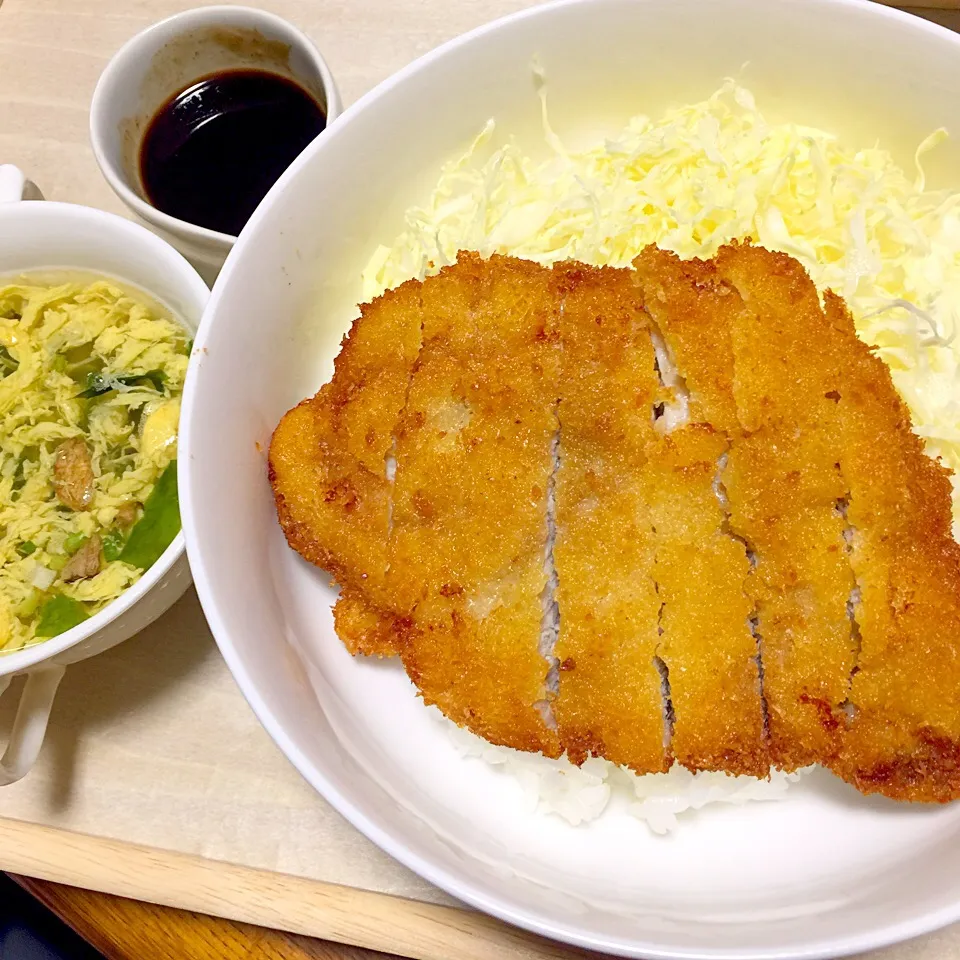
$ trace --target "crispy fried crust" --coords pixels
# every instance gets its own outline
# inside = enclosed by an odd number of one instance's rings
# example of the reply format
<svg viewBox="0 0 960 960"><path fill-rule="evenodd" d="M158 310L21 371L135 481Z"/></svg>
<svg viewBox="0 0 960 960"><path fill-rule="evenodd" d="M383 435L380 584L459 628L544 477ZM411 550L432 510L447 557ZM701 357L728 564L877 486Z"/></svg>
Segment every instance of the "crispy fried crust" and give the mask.
<svg viewBox="0 0 960 960"><path fill-rule="evenodd" d="M659 655L668 669L674 717L672 752L677 761L692 770L722 770L737 774L765 775L769 769L754 638L748 623L752 605L743 588L751 569L742 543L726 533L724 512L713 488L719 459L728 445L725 437L704 424L691 424L664 437L650 457L645 478L656 535L655 576L662 605Z"/></svg>
<svg viewBox="0 0 960 960"><path fill-rule="evenodd" d="M397 655L396 636L397 625L395 615L372 604L362 591L352 586L347 586L342 589L333 611L335 631L351 654L381 657L391 657Z"/></svg>
<svg viewBox="0 0 960 960"><path fill-rule="evenodd" d="M770 762L787 770L816 760L861 789L907 800L944 801L960 796L960 548L952 539L948 472L925 455L885 365L859 340L841 300L827 293L823 310L809 277L791 257L733 244L711 262L683 261L651 248L637 259L635 275L568 264L549 270L522 261L469 255L422 284L408 284L365 307L344 345L332 383L283 417L270 448L270 472L280 520L291 545L341 583L335 627L351 651L384 656L397 652L426 701L493 742L581 761L592 753L643 771L662 769L675 758L690 768L764 774ZM659 397L639 302L643 300L690 392L690 423L664 436L647 420ZM546 652L538 644L550 610L548 512L551 484L556 498L559 694L552 704L558 728L550 723ZM674 720L672 743L665 750L656 655L668 668ZM757 676L757 633L764 671ZM552 461L559 427L559 469ZM396 478L386 468L395 448Z"/></svg>
<svg viewBox="0 0 960 960"><path fill-rule="evenodd" d="M850 493L837 464L837 451L843 444L835 398L842 382L833 351L823 347L832 335L812 282L797 260L757 247L732 244L717 252L716 272L739 296L740 310L728 311L734 360L733 386L738 416L746 432L732 447L724 481L730 501L732 527L755 550L757 565L752 581L762 647L772 758L776 765L791 771L835 754L857 646L846 608L855 584L845 544L843 506ZM849 347L865 350L856 337Z"/></svg>
<svg viewBox="0 0 960 960"><path fill-rule="evenodd" d="M895 390L888 367L868 350L842 347L852 336L853 322L839 298L828 294L825 300L827 314L836 332L844 375L840 407L846 441L840 452L841 468L850 487L849 519L854 529L852 561L862 597L857 609L862 644L850 692L854 719L844 728L841 754L830 764L833 770L865 793L878 792L897 799L945 802L960 795L960 593L960 548L951 536L950 486L948 470L922 453L922 442L910 429L909 411Z"/></svg>
<svg viewBox="0 0 960 960"><path fill-rule="evenodd" d="M736 293L718 279L712 263L685 261L651 246L633 264L648 310L689 390L690 425L667 436L650 458L650 499L654 507L657 542L656 576L663 604L663 659L669 671L672 701L676 719L672 748L678 760L691 768L763 775L769 768L756 642L749 623L755 607L754 582L743 542L732 535L718 485L724 461L739 444L741 433L733 389L732 318L744 309Z"/></svg>
<svg viewBox="0 0 960 960"><path fill-rule="evenodd" d="M538 649L545 577L544 556L547 528L547 488L552 470L551 441L556 426L553 412L557 365L555 337L557 306L549 270L522 261L461 255L460 262L423 286L423 344L397 437L397 465L388 581L396 610L407 620L398 640L403 664L427 703L435 703L448 716L492 742L554 756L560 754L559 740L535 705L544 699L547 664Z"/></svg>
<svg viewBox="0 0 960 960"><path fill-rule="evenodd" d="M371 626L379 617L374 606L381 598L387 564L387 543L391 509L391 486L385 471L399 417L405 403L411 372L420 350L421 328L420 284L409 282L362 308L335 362L335 376L314 398L304 401L284 416L273 435L269 453L269 475L280 521L290 545L311 562L331 572L341 585L355 587L350 609L341 609L337 615L349 648L364 650L367 642L362 638L372 629L381 637L372 648L382 655L389 649L386 624ZM361 589L372 606L361 613Z"/></svg>
<svg viewBox="0 0 960 960"><path fill-rule="evenodd" d="M633 262L635 276L647 311L666 343L689 392L689 422L711 424L715 430L732 437L740 432L740 422L733 390L734 369L731 330L733 319L743 308L738 295L719 279L713 263L696 260L683 261L676 255L649 245Z"/></svg>
<svg viewBox="0 0 960 960"><path fill-rule="evenodd" d="M559 582L557 593L560 627L555 655L560 666L559 693L554 708L563 747L574 763L596 754L643 773L667 770L660 674L655 665L659 603L653 574L654 535L641 472L653 440L652 411L658 389L653 349L641 303L629 272L570 264L554 268L563 303L561 326L562 366L559 410L561 461L556 477L556 537L554 555Z"/></svg>

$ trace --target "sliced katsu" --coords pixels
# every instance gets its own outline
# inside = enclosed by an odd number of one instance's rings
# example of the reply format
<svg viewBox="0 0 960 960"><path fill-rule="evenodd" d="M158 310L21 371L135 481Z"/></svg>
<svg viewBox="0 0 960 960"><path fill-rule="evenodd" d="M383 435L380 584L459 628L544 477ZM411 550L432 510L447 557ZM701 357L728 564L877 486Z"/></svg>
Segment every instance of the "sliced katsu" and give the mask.
<svg viewBox="0 0 960 960"><path fill-rule="evenodd" d="M756 561L754 584L764 669L764 691L768 707L772 757L777 765L790 769L825 760L836 752L847 705L850 675L855 664L856 628L852 615L855 583L847 551L844 511L849 492L836 460L845 441L839 426L836 398L841 385L835 352L828 346L830 331L812 282L795 259L756 247L735 244L721 250L716 259L717 274L735 290L742 308L730 314L734 364L733 390L744 435L733 445L723 479L730 501L732 527L751 545ZM867 349L859 340L849 346L866 353Z"/></svg>
<svg viewBox="0 0 960 960"><path fill-rule="evenodd" d="M921 440L911 431L909 414L883 361L867 351L842 348L855 336L852 317L837 296L826 295L826 313L837 332L844 377L839 407L846 441L839 452L840 466L850 490L847 518L852 532L851 557L860 595L856 608L860 647L849 693L851 721L844 726L841 754L829 765L863 792L880 792L898 799L945 802L960 796L960 548L951 535L950 482L948 471L923 453Z"/></svg>
<svg viewBox="0 0 960 960"><path fill-rule="evenodd" d="M387 569L387 543L392 514L390 464L396 431L421 343L421 284L410 281L361 308L361 316L344 339L336 361L334 377L316 396L303 402L284 415L273 436L269 454L269 472L280 520L290 545L306 559L331 573L344 590L337 614L338 632L352 653L390 654L389 617L379 612Z"/></svg>
<svg viewBox="0 0 960 960"><path fill-rule="evenodd" d="M737 774L766 775L770 765L764 740L763 715L756 642L750 627L751 603L744 589L750 566L743 543L726 533L724 511L715 489L718 462L727 447L726 439L706 424L688 424L665 436L653 455L645 478L655 530L656 562L654 571L662 606L660 617L662 640L659 655L666 666L674 718L672 751L677 761L691 770L722 770Z"/></svg>
<svg viewBox="0 0 960 960"><path fill-rule="evenodd" d="M555 480L556 539L552 550L558 581L559 634L554 653L559 669L559 692L553 707L562 743L572 761L581 762L590 755L602 756L643 774L668 769L666 715L661 676L656 660L660 642L659 617L661 602L654 573L655 551L653 520L646 493L643 470L655 438L653 416L660 389L646 315L629 271L562 265L555 269L563 309L560 328L562 367L558 388L558 467Z"/></svg>
<svg viewBox="0 0 960 960"><path fill-rule="evenodd" d="M847 606L855 584L846 551L842 510L846 490L836 462L837 412L833 399L838 372L831 358L815 348L823 339L825 322L812 284L804 288L790 266L797 262L750 246L730 246L721 251L715 262L684 261L665 251L648 248L634 264L649 307L687 379L692 415L723 431L729 442L718 473L718 488L726 500L730 530L749 550L753 568L744 588L752 600L751 625L761 657L770 758L775 765L794 770L833 753L847 696L855 646ZM780 287L768 279L780 275Z"/></svg>
<svg viewBox="0 0 960 960"><path fill-rule="evenodd" d="M427 703L435 703L447 715L492 742L557 757L560 752L558 737L537 705L545 702L548 665L539 647L546 585L547 498L553 466L554 407L558 367L556 336L558 308L550 271L525 261L464 256L458 265L423 286L423 342L398 430L388 582L395 608L404 621L396 642L406 670Z"/></svg>
<svg viewBox="0 0 960 960"><path fill-rule="evenodd" d="M859 339L840 298L820 295L797 261L748 244L731 244L710 261L686 260L650 247L626 271L564 263L551 269L513 258L467 255L422 283L411 282L364 306L343 346L332 382L283 418L270 447L270 474L281 524L293 549L331 574L342 590L334 613L337 632L352 653L398 656L425 701L490 742L580 762L597 755L643 774L683 766L759 776L819 762L862 790L907 800L944 801L960 797L960 548L952 538L949 473L924 453L886 366Z"/></svg>
<svg viewBox="0 0 960 960"><path fill-rule="evenodd" d="M751 566L745 542L732 532L722 481L723 467L740 435L732 389L732 356L728 312L737 309L737 297L718 283L709 264L681 261L671 254L650 247L635 261L636 281L668 356L664 360L681 372L688 397L689 423L666 434L650 459L649 498L654 511L657 536L656 574L662 599L663 658L668 670L675 723L673 748L677 759L689 768L765 775L770 766L766 736L758 644L753 617L756 605L751 589Z"/></svg>

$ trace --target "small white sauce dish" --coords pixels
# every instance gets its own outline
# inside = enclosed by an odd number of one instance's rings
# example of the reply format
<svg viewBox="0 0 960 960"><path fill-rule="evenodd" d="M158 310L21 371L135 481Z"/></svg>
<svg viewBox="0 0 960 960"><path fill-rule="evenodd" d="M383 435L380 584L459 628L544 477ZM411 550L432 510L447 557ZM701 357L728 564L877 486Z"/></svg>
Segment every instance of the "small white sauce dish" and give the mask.
<svg viewBox="0 0 960 960"><path fill-rule="evenodd" d="M40 272L66 270L111 277L140 290L165 306L193 334L210 293L205 282L177 251L142 227L115 215L78 205L32 201L39 194L16 167L0 165L0 280ZM0 787L21 779L34 764L42 744L55 694L66 666L102 652L131 637L165 612L185 592L191 581L182 531L143 576L116 600L85 622L51 639L12 653L0 654L0 697L6 692L15 676L26 675L13 730L0 761Z"/></svg>
<svg viewBox="0 0 960 960"><path fill-rule="evenodd" d="M274 14L240 6L212 6L179 13L157 23L131 38L110 60L95 88L90 111L90 133L95 157L108 184L139 219L183 253L209 283L214 280L237 237L189 223L158 210L147 200L139 169L139 151L143 135L154 115L167 101L195 81L221 71L237 69L262 69L295 81L322 106L329 126L341 111L341 101L332 74L315 44L294 26Z"/></svg>

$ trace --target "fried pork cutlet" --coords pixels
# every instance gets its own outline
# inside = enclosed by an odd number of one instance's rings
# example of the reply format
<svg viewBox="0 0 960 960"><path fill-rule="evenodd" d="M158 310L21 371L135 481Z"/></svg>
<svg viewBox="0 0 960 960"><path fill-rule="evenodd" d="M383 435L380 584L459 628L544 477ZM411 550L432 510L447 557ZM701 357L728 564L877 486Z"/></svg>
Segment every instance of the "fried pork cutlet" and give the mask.
<svg viewBox="0 0 960 960"><path fill-rule="evenodd" d="M756 642L750 626L752 603L743 589L751 569L743 543L725 532L725 514L715 490L718 462L727 447L726 439L706 424L681 427L664 438L651 456L645 480L656 533L655 577L662 605L660 623L663 634L658 654L667 667L674 720L672 751L677 761L692 770L722 770L737 774L766 775L770 766L766 748Z"/></svg>
<svg viewBox="0 0 960 960"><path fill-rule="evenodd" d="M398 653L395 641L396 623L392 612L374 604L361 589L348 585L342 588L333 610L335 629L338 635L351 654L384 657L392 657Z"/></svg>
<svg viewBox="0 0 960 960"><path fill-rule="evenodd" d="M560 754L559 739L535 704L545 702L547 665L539 645L546 582L547 496L553 465L551 449L556 423L553 412L559 355L555 340L558 310L551 271L528 262L495 257L487 262L473 255L423 285L423 343L398 431L388 583L396 610L404 620L396 642L406 670L427 703L435 703L448 716L492 742L554 756Z"/></svg>
<svg viewBox="0 0 960 960"><path fill-rule="evenodd" d="M338 630L351 652L391 654L389 619L376 612L387 570L387 543L391 512L391 485L387 472L398 421L403 408L414 363L419 355L421 335L420 283L409 282L361 309L361 316L344 340L335 364L334 378L313 398L302 402L283 417L272 438L269 454L269 471L281 523L291 546L309 561L330 572L344 589L337 612Z"/></svg>
<svg viewBox="0 0 960 960"><path fill-rule="evenodd" d="M837 333L837 355L845 371L839 404L845 441L837 457L850 490L847 516L852 532L852 562L860 596L855 610L860 646L849 695L852 718L843 727L841 752L829 766L863 792L880 792L897 799L945 802L960 796L960 588L960 548L951 536L950 484L948 470L922 453L922 441L911 431L909 413L896 391L887 366L870 352L846 347L855 337L852 319L839 297L826 295L826 312Z"/></svg>
<svg viewBox="0 0 960 960"><path fill-rule="evenodd" d="M656 666L660 601L654 576L654 528L645 492L642 469L654 440L653 411L658 389L653 349L641 303L628 271L561 265L555 269L563 303L561 324L562 372L558 387L559 444L563 454L555 477L556 537L553 553L558 581L559 636L554 653L559 666L559 691L554 708L562 744L570 759L580 763L589 755L602 756L642 773L666 770L669 764L665 750L664 710L660 674Z"/></svg>
<svg viewBox="0 0 960 960"><path fill-rule="evenodd" d="M563 263L552 270L511 258L466 256L423 283L405 285L364 308L340 354L333 381L283 418L271 445L271 474L281 523L293 548L331 573L343 589L335 613L336 629L352 652L398 654L425 701L492 742L580 761L593 754L645 773L670 766L757 774L819 762L862 790L907 800L944 801L960 797L960 548L951 537L950 481L945 469L925 455L885 365L860 341L842 301L827 293L823 310L813 285L796 260L736 243L708 262L685 261L650 247L627 272ZM674 415L688 393L686 423Z"/></svg>
<svg viewBox="0 0 960 960"><path fill-rule="evenodd" d="M838 720L843 714L855 649L846 607L854 585L844 541L844 520L838 508L846 493L836 462L836 404L827 395L837 387L835 365L814 346L823 339L825 322L813 289L813 301L776 254L759 248L730 246L719 253L716 263L681 259L650 247L634 264L650 310L687 378L692 419L702 419L725 433L729 443L718 479L729 510L729 532L745 542L755 565L745 586L754 606L750 616L762 654L770 759L777 765L792 770L832 754L837 748ZM788 289L774 289L760 305L755 282L780 270ZM805 371L799 377L790 372L800 366Z"/></svg>
<svg viewBox="0 0 960 960"><path fill-rule="evenodd" d="M686 263L665 252L650 247L635 261L635 276L650 315L689 391L689 424L664 437L650 457L648 498L654 509L657 543L656 577L662 601L663 660L667 667L675 721L673 750L677 760L689 768L763 775L769 768L756 640L751 623L755 605L749 591L751 569L744 543L731 533L720 484L722 467L740 431L732 389L733 368L727 311L735 306L736 296L716 284L711 265L693 261Z"/></svg>
<svg viewBox="0 0 960 960"><path fill-rule="evenodd" d="M822 348L831 333L812 282L797 260L756 247L732 244L718 253L717 273L737 291L745 308L732 316L731 333L734 352L734 385L738 414L747 433L733 448L725 477L734 528L755 550L759 630L763 643L764 689L769 709L772 754L776 764L793 769L834 755L855 659L855 630L847 613L855 585L846 548L843 510L849 491L837 463L838 451L846 442L839 427L836 397L841 385L832 350ZM848 347L866 354L868 349L855 337Z"/></svg>

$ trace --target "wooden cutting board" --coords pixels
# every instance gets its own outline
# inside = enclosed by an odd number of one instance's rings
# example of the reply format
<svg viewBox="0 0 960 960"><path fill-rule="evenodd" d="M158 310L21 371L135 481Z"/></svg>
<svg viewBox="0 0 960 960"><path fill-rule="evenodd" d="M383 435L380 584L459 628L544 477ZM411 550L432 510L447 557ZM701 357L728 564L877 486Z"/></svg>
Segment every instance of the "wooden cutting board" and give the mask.
<svg viewBox="0 0 960 960"><path fill-rule="evenodd" d="M928 0L923 6L910 6L894 2L894 0L879 0L882 4L908 9L921 15L926 15L926 11L937 10L960 10L960 0Z"/></svg>
<svg viewBox="0 0 960 960"><path fill-rule="evenodd" d="M0 862L5 870L153 902L424 960L571 960L599 955L557 945L467 909L434 904L229 864L147 847L65 832L44 826L0 819Z"/></svg>
<svg viewBox="0 0 960 960"><path fill-rule="evenodd" d="M40 764L26 780L0 791L0 869L427 960L485 960L584 957L588 954L555 945L467 909L387 857L353 829L304 783L263 731L234 684L213 643L192 590L161 621L127 644L67 671ZM79 202L125 214L97 170L88 142L87 111L95 80L113 52L134 33L162 17L197 4L197 0L0 0L0 161L19 164L50 199ZM244 0L283 15L307 31L324 51L347 103L414 58L463 31L530 4L524 0ZM887 960L925 960L960 955L959 926L886 952ZM960 28L960 0L936 0L926 15ZM12 723L12 697L0 700L0 743Z"/></svg>

